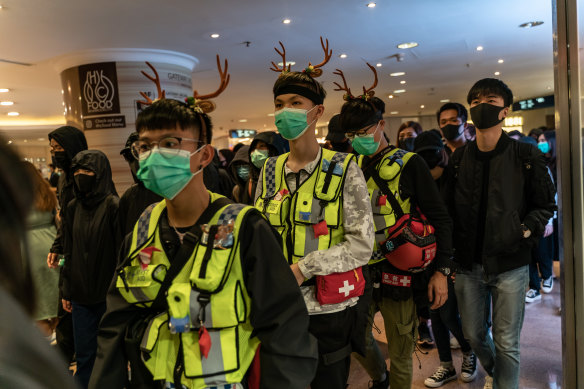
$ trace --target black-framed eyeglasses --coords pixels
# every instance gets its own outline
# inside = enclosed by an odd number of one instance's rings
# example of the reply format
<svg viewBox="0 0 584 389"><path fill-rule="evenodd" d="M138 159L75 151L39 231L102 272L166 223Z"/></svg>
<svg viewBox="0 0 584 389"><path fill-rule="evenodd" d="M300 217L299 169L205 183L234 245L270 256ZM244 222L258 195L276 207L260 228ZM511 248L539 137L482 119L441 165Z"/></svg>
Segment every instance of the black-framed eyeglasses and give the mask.
<svg viewBox="0 0 584 389"><path fill-rule="evenodd" d="M372 127L377 125L379 123L374 123L364 128L353 132L349 132L345 133L345 135L349 140L353 140L355 137L359 137L367 135L367 133Z"/></svg>
<svg viewBox="0 0 584 389"><path fill-rule="evenodd" d="M190 142L194 142L198 144L203 144L203 142L199 140L189 138L173 137L166 137L158 141L151 142L143 140L139 140L132 143L131 148L132 155L138 160L142 160L148 158L154 146L158 147L162 156L170 158L171 157L177 155L182 148L182 142L186 141Z"/></svg>

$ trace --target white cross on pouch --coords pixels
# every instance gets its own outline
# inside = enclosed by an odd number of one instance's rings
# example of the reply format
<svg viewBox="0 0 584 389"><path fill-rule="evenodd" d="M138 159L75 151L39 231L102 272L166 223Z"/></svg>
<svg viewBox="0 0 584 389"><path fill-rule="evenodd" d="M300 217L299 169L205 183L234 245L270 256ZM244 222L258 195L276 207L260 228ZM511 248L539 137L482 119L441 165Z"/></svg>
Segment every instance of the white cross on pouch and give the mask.
<svg viewBox="0 0 584 389"><path fill-rule="evenodd" d="M410 282L409 278L405 276L400 280L400 283L405 287L409 286Z"/></svg>
<svg viewBox="0 0 584 389"><path fill-rule="evenodd" d="M344 280L344 286L339 288L339 293L346 295L345 296L345 297L349 296L350 291L354 290L355 288L355 286L351 284L350 285L348 280Z"/></svg>

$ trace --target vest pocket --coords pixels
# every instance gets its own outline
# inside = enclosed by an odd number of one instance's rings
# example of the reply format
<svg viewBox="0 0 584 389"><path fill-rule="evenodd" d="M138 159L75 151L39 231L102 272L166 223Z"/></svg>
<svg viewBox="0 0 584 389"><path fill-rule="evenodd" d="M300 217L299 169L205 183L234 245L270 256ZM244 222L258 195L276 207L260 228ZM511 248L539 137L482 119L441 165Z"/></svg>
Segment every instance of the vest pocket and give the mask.
<svg viewBox="0 0 584 389"><path fill-rule="evenodd" d="M173 369L178 351L178 337L171 334L168 325L169 315L165 312L154 317L149 324L144 334L140 348L142 352L142 360L153 376L154 380L158 380L173 376Z"/></svg>
<svg viewBox="0 0 584 389"><path fill-rule="evenodd" d="M116 286L124 298L131 304L143 304L152 302L156 296L166 275L167 270L166 266L162 264L156 265L149 265L143 269L141 265L128 266L124 267L119 273L116 280Z"/></svg>
<svg viewBox="0 0 584 389"><path fill-rule="evenodd" d="M207 330L211 340L211 346L206 359L201 354L199 343L199 335L197 331L180 334L182 340L184 359L184 373L187 378L198 378L205 377L205 386L215 386L226 382L225 374L232 372L238 369L240 365L239 356L239 326L218 330Z"/></svg>

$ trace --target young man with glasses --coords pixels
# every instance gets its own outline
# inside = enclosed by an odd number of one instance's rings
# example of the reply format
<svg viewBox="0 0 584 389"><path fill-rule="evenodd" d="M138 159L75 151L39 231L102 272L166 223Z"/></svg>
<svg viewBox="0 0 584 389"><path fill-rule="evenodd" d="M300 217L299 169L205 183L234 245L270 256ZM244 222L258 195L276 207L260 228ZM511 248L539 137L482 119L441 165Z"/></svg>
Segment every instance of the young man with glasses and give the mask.
<svg viewBox="0 0 584 389"><path fill-rule="evenodd" d="M136 123L139 139L130 147L141 165L136 175L146 187L164 198L161 202L146 209L120 250L119 265L108 295L107 310L100 327L98 355L90 384L91 388L123 388L128 378L127 360L130 360L132 385L136 387L162 387L152 381L161 381L164 388L250 387L257 388L306 388L316 367L316 343L308 332L308 317L300 294L282 255L278 236L255 209L231 202L206 190L201 172L213 159L211 119L198 106L161 98L139 113Z"/></svg>

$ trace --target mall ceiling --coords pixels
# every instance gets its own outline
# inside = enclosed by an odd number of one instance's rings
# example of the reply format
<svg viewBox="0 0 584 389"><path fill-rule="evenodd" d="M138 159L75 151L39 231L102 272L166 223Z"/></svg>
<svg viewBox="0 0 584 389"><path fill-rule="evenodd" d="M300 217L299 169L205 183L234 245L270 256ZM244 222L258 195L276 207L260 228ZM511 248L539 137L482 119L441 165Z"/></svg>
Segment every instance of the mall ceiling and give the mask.
<svg viewBox="0 0 584 389"><path fill-rule="evenodd" d="M215 53L229 59L231 82L226 92L215 100L218 107L212 115L217 135L223 135L231 128L274 129L271 88L277 74L269 70L270 61L282 61L273 49L280 39L285 44L289 61L297 62L293 69L302 70L309 61L320 62L323 54L319 40L321 35L329 39L333 54L320 79L327 90L325 121L340 109L343 94L333 90L334 68L342 69L354 91L371 84L372 76L365 62L378 66L379 82L376 92L387 104L386 114L403 117L433 114L445 99L464 102L468 90L475 80L486 77L499 77L509 84L517 100L553 93L552 5L550 0L480 1L458 0L374 0L376 7L368 7L368 0L249 0L245 1L141 0L0 0L0 61L0 88L8 88L9 92L0 94L0 101L14 101L12 106L0 106L0 130L16 140L27 138L37 142L51 128L64 123L60 79L54 63L58 57L82 50L104 48L141 48L177 51L196 57L200 62L193 74L194 88L200 90L214 90L218 84L215 60ZM400 50L397 44L417 41L418 47ZM519 28L522 23L541 20L542 26ZM394 72L406 72L403 76L391 77ZM19 112L20 116L7 116L8 112ZM219 38L211 38L211 34L220 34Z"/></svg>

